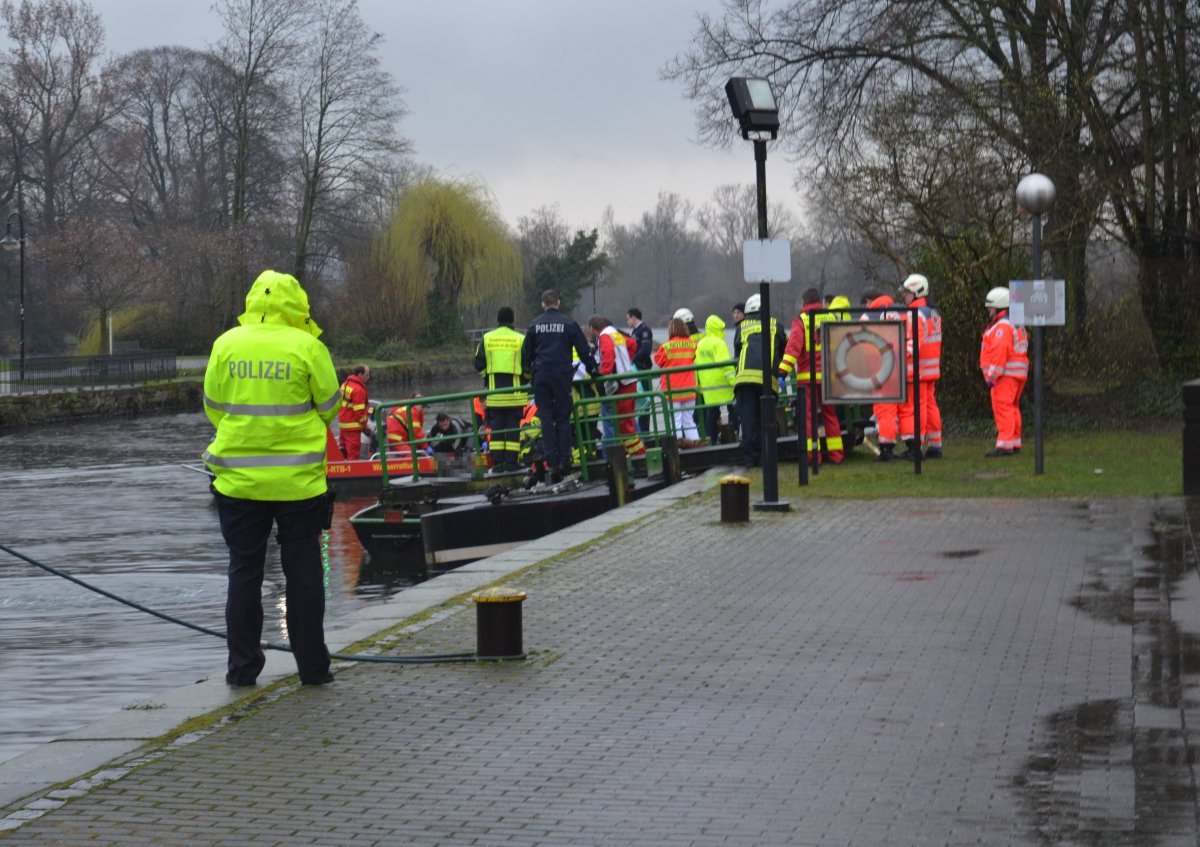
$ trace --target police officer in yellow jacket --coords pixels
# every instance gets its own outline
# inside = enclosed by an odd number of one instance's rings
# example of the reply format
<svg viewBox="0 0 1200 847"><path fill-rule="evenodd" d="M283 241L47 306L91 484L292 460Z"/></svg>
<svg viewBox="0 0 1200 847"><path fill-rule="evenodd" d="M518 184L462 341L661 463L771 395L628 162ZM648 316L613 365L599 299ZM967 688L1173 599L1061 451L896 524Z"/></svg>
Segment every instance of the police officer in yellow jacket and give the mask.
<svg viewBox="0 0 1200 847"><path fill-rule="evenodd" d="M217 431L202 458L216 476L214 484L221 530L230 552L226 614L228 657L226 683L236 686L253 686L266 661L260 645L263 621L261 590L268 538L274 525L286 582L286 623L301 683L318 685L332 681L330 658L323 636L324 592L319 540L326 512L325 450L328 426L340 405L340 387L327 347L317 339L322 330L310 319L308 297L294 277L268 269L257 278L246 297L246 310L238 319L240 325L222 334L214 343L204 378L204 409Z"/></svg>

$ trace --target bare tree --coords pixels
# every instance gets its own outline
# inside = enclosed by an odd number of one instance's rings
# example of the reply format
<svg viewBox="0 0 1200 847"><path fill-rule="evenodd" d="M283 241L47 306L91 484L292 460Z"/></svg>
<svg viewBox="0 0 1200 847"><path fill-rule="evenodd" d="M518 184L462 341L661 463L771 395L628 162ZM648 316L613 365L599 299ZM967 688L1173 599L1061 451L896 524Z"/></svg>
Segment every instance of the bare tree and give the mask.
<svg viewBox="0 0 1200 847"><path fill-rule="evenodd" d="M41 228L49 235L56 231L67 211L69 182L91 136L109 119L112 106L99 69L104 39L103 24L90 5L82 0L23 0L19 5L7 0L0 7L0 15L13 46L4 58L4 71L0 76L0 114L12 137L19 163L16 179L34 187L26 196L39 208Z"/></svg>
<svg viewBox="0 0 1200 847"><path fill-rule="evenodd" d="M214 78L222 77L222 69L213 55L176 46L138 51L118 60L110 74L111 85L122 108L98 138L94 159L110 192L120 198L132 219L141 227L172 227L187 225L211 229L222 221L223 176L212 164L222 158L221 148L228 140L209 104Z"/></svg>
<svg viewBox="0 0 1200 847"><path fill-rule="evenodd" d="M562 258L571 240L571 228L562 216L560 208L556 205L547 205L538 208L518 220L517 233L517 245L521 255L524 284L523 305L527 314L537 314L541 307L536 272L538 264L546 258Z"/></svg>
<svg viewBox="0 0 1200 847"><path fill-rule="evenodd" d="M993 147L1012 151L1029 167L1049 174L1058 186L1059 201L1048 223L1047 238L1057 270L1069 279L1071 332L1081 338L1086 320L1086 242L1105 197L1085 160L1087 133L1078 95L1104 84L1110 67L1109 51L1117 37L1116 0L1089 4L1030 3L1016 0L801 0L768 11L760 0L732 0L720 19L703 15L691 49L670 64L666 75L686 81L689 95L699 101L703 133L712 141L727 142L733 130L720 89L729 75L749 69L770 76L781 99L782 138L794 153L807 157L813 170L845 175L844 160L871 148L871 119L882 106L900 116L906 106L917 110L908 123L919 131L906 139L909 153L944 138L951 145L957 128L942 119L948 104L952 115L970 115L971 132L986 135Z"/></svg>
<svg viewBox="0 0 1200 847"><path fill-rule="evenodd" d="M629 303L637 302L648 316L669 316L676 308L691 304L701 288L707 249L701 236L693 227L692 204L675 193L661 192L654 210L644 213L638 222L631 226L615 224L610 213L605 216L605 250L612 258L616 284L609 293L613 297L623 297Z"/></svg>
<svg viewBox="0 0 1200 847"><path fill-rule="evenodd" d="M80 217L60 229L55 239L46 246L48 266L61 277L79 301L94 308L100 336L103 340L111 317L119 310L132 304L158 279L161 270L132 227L119 225L108 216L97 218Z"/></svg>
<svg viewBox="0 0 1200 847"><path fill-rule="evenodd" d="M294 268L297 277L302 279L309 264L309 246L316 221L323 215L336 218L355 202L355 196L371 183L369 177L412 149L396 132L405 111L399 90L389 75L380 68L378 55L383 36L368 29L360 16L356 0L316 0L316 30L304 46L305 59L296 78L299 128L297 157L300 187L296 230Z"/></svg>

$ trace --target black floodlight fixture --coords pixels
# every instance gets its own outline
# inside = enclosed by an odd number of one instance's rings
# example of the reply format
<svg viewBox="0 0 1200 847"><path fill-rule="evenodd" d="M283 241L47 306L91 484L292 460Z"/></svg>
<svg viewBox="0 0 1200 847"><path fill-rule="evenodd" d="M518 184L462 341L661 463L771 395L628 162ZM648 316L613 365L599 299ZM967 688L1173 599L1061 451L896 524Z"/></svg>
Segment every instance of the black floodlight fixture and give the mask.
<svg viewBox="0 0 1200 847"><path fill-rule="evenodd" d="M769 133L771 139L775 139L779 128L778 107L768 79L733 77L727 82L725 89L734 117L738 120L743 138L749 139L751 133Z"/></svg>

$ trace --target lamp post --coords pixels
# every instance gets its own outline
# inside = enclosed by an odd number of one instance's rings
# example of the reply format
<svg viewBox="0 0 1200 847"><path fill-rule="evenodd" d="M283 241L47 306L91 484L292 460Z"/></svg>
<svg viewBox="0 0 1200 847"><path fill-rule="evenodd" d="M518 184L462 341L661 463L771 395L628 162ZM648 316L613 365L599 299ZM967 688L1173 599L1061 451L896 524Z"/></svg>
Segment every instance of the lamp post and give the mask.
<svg viewBox="0 0 1200 847"><path fill-rule="evenodd" d="M768 79L735 77L726 82L725 92L744 139L753 140L756 168L758 239L765 241L768 237L765 167L766 159L766 141L776 139L779 127L778 107ZM759 510L786 511L791 507L778 499L775 374L772 367L773 359L771 348L775 338L771 328L769 283L759 282L762 373L762 392L759 411L764 501L754 505Z"/></svg>
<svg viewBox="0 0 1200 847"><path fill-rule="evenodd" d="M1053 182L1044 175L1035 172L1021 179L1016 190L1017 201L1031 216L1032 226L1031 253L1032 275L1034 280L1042 280L1042 215L1052 209L1056 196L1056 190ZM1035 474L1042 475L1044 463L1043 438L1043 389L1042 326L1036 323L1033 328L1034 370L1035 456Z"/></svg>
<svg viewBox="0 0 1200 847"><path fill-rule="evenodd" d="M10 251L15 249L19 251L19 380L23 382L25 373L25 318L24 295L25 269L25 234L23 218L19 212L15 211L8 216L5 236L0 241L0 248ZM19 238L14 238L12 234L12 224L14 217L19 223Z"/></svg>

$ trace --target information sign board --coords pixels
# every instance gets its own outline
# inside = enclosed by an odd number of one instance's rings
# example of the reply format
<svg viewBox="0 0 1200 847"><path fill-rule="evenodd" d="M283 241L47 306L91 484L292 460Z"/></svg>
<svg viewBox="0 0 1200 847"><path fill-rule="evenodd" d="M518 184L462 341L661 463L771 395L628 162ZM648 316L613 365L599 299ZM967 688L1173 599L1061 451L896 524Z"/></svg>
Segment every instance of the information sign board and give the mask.
<svg viewBox="0 0 1200 847"><path fill-rule="evenodd" d="M1009 318L1014 325L1037 326L1061 326L1066 324L1066 309L1065 280L1012 280L1009 284L1010 299Z"/></svg>
<svg viewBox="0 0 1200 847"><path fill-rule="evenodd" d="M791 280L790 241L786 239L751 240L744 241L743 252L744 276L745 281L752 284L767 283L787 283Z"/></svg>

